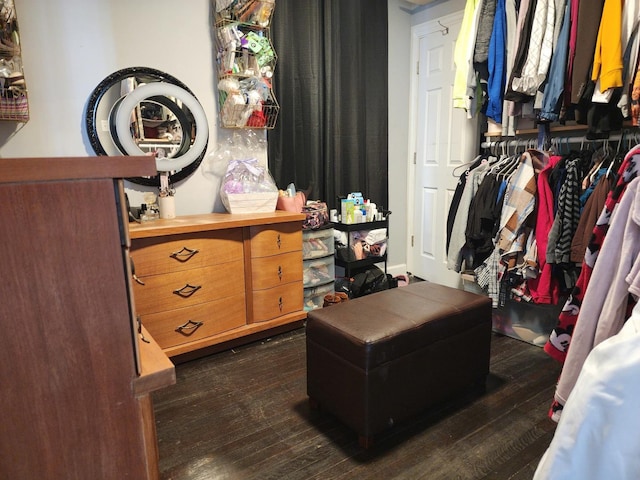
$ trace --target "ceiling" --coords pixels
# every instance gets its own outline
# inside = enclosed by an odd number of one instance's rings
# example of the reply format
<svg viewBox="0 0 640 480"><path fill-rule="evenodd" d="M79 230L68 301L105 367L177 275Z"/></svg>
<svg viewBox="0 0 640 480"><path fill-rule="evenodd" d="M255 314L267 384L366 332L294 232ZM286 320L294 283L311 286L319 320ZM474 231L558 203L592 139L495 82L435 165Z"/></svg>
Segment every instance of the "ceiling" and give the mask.
<svg viewBox="0 0 640 480"><path fill-rule="evenodd" d="M437 1L435 0L401 0L401 4L403 2L406 7L406 8L411 10L415 9L419 6L425 5Z"/></svg>

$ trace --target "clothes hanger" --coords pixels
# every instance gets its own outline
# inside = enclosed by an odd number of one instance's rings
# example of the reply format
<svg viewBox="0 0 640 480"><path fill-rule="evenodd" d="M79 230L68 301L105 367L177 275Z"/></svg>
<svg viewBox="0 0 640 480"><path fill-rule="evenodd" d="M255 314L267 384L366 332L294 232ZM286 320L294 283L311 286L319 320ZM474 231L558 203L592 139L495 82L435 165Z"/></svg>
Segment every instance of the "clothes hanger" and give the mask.
<svg viewBox="0 0 640 480"><path fill-rule="evenodd" d="M620 154L620 150L621 146L624 142L626 130L621 131L621 137L619 141L615 156L613 158L610 162L605 174L605 178L610 178L611 172L615 169L615 173L616 173L623 160L623 155Z"/></svg>
<svg viewBox="0 0 640 480"><path fill-rule="evenodd" d="M522 154L518 154L513 156L509 158L509 162L506 163L503 169L499 173L499 177L503 180L508 181L510 177L520 164L520 159Z"/></svg>
<svg viewBox="0 0 640 480"><path fill-rule="evenodd" d="M452 174L455 178L459 178L462 174L457 174L458 169L468 167L470 166L479 160L483 157L482 153L481 155L476 156L473 160L463 163L453 168L452 173Z"/></svg>

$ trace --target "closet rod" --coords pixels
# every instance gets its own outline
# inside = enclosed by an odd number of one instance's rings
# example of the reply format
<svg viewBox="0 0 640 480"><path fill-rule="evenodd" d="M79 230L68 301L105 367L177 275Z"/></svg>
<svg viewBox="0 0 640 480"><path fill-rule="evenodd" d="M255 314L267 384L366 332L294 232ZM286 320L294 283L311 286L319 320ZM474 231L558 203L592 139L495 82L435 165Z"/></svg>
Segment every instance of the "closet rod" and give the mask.
<svg viewBox="0 0 640 480"><path fill-rule="evenodd" d="M557 135L552 137L555 141L554 143L559 146L568 143L583 143L587 146L594 143L602 143L607 141L612 142L616 142L624 140L632 140L638 142L637 132L630 132L626 131L623 133L611 134L608 139L587 139L585 135L577 136L567 136ZM532 145L535 147L537 144L537 138L532 137L530 138L515 138L505 139L481 143L481 148L506 147L506 148L515 147L526 147Z"/></svg>

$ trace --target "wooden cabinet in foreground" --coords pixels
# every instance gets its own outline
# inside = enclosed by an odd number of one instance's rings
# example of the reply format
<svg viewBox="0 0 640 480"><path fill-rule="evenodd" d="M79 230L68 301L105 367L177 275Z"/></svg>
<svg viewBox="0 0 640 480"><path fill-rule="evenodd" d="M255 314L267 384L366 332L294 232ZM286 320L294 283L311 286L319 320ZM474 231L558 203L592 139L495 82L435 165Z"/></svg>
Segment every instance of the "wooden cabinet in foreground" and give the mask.
<svg viewBox="0 0 640 480"><path fill-rule="evenodd" d="M0 246L3 280L0 284L2 334L0 338L0 410L2 414L0 433L0 479L158 479L156 435L150 392L176 382L173 365L148 333L138 324L131 299L128 233L124 219L122 178L156 174L155 160L151 157L89 157L85 158L42 158L0 159Z"/></svg>
<svg viewBox="0 0 640 480"><path fill-rule="evenodd" d="M131 255L135 270L134 293L137 312L143 324L166 354L173 357L213 346L223 347L301 325L306 317L303 307L302 262L302 215L277 211L272 213L248 214L234 214L218 213L183 216L172 219L130 225Z"/></svg>

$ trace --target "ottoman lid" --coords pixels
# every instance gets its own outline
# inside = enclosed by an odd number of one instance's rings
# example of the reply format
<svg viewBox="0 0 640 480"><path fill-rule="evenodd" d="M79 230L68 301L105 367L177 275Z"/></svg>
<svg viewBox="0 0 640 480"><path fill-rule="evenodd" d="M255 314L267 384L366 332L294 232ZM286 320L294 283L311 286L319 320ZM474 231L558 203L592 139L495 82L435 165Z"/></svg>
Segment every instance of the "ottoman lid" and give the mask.
<svg viewBox="0 0 640 480"><path fill-rule="evenodd" d="M372 294L343 303L309 312L306 328L307 339L328 349L353 364L366 370L412 352L433 343L484 324L489 332L491 327L491 301L489 297L425 281Z"/></svg>

